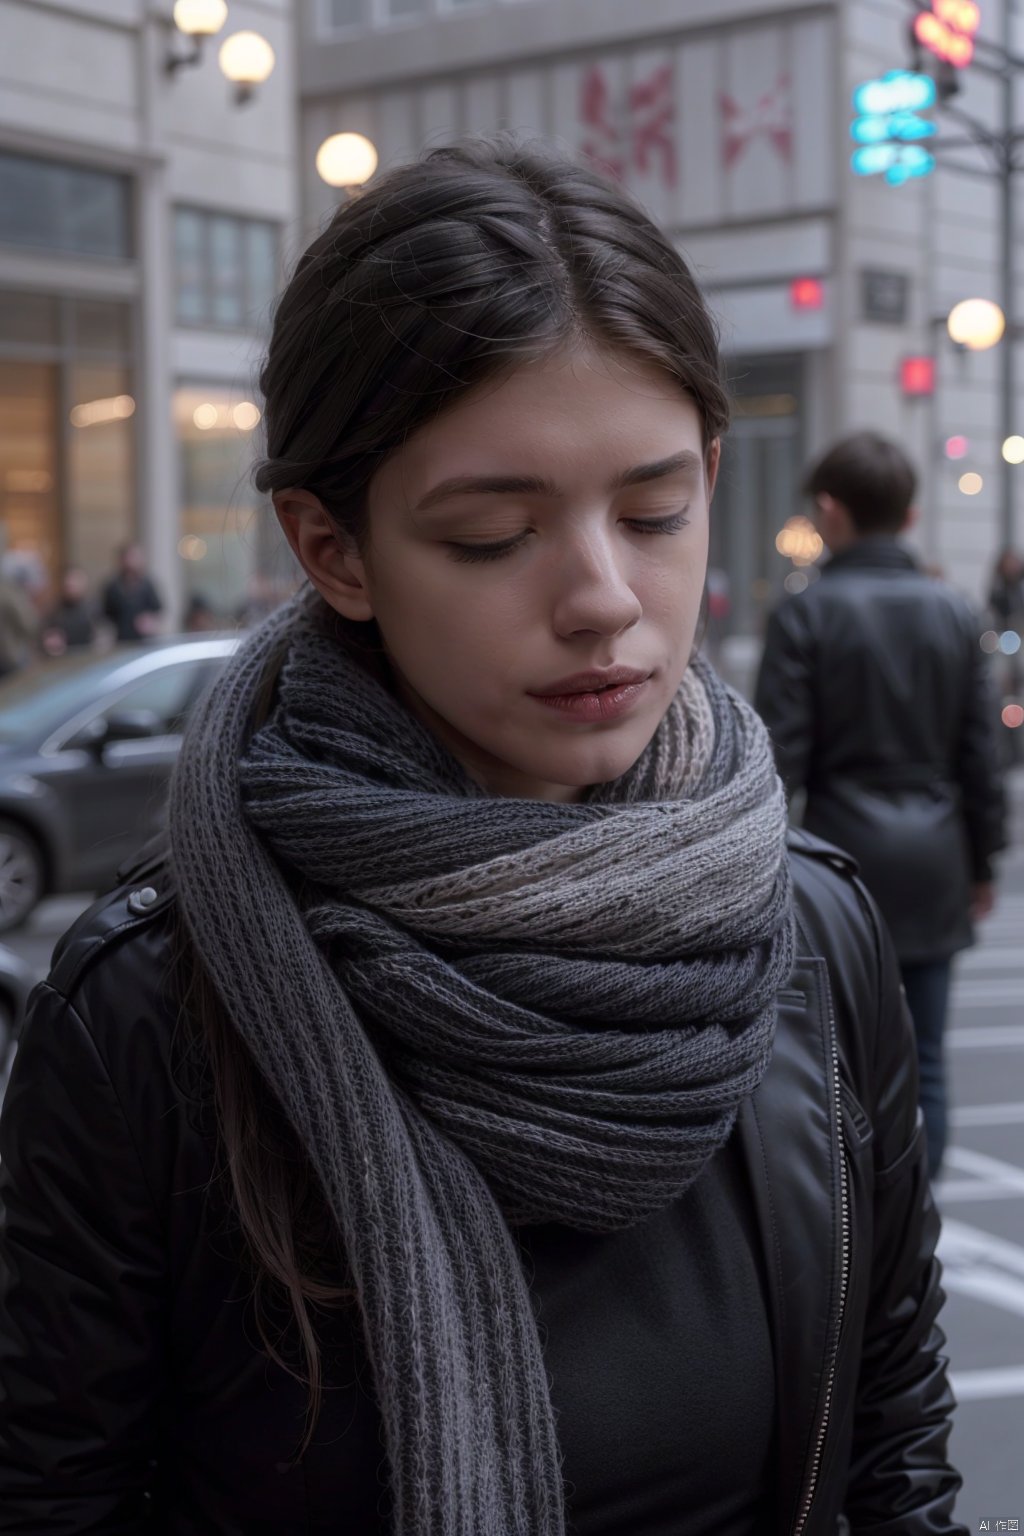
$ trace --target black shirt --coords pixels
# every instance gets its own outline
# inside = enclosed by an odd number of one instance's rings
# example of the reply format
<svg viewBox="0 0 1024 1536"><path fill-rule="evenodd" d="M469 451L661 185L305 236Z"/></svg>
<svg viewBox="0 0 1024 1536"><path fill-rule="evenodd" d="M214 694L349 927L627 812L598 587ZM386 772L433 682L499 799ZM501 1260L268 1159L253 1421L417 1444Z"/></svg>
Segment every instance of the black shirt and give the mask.
<svg viewBox="0 0 1024 1536"><path fill-rule="evenodd" d="M734 1137L686 1194L669 1209L622 1233L593 1237L552 1225L524 1230L521 1235L539 1315L564 1461L569 1536L764 1536L773 1516L774 1369L767 1308L767 1284L746 1172Z"/></svg>
<svg viewBox="0 0 1024 1536"><path fill-rule="evenodd" d="M734 1136L679 1202L625 1232L593 1237L553 1223L516 1229L539 1321L563 1461L567 1536L766 1536L774 1529L775 1397L773 1358L757 1225L739 1145ZM175 1511L174 1531L207 1536L201 1519L188 1523L189 1489L197 1483L225 1512L218 1536L274 1536L306 1516L309 1530L327 1529L332 1513L343 1508L351 1536L383 1536L389 1531L386 1457L358 1318L351 1312L327 1314L322 1339L326 1394L312 1445L299 1468L267 1464L266 1447L281 1443L282 1422L301 1428L306 1395L294 1382L268 1367L274 1390L253 1393L249 1376L239 1374L236 1391L223 1384L215 1406L197 1401L188 1415L176 1412L167 1434L180 1445L166 1460L168 1483L157 1489L155 1504ZM246 1286L233 1262L225 1269L226 1287L205 1318L191 1311L185 1326L201 1374L208 1360L237 1361L241 1329L255 1347ZM224 1435L230 1435L231 1457L223 1457ZM189 1476L175 1475L179 1456Z"/></svg>

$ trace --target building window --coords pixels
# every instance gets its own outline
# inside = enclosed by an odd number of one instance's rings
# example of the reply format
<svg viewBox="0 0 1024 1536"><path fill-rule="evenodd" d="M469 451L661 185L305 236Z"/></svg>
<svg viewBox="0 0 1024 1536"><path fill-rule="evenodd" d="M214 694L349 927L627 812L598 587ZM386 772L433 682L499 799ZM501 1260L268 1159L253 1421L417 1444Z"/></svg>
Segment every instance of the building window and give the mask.
<svg viewBox="0 0 1024 1536"><path fill-rule="evenodd" d="M110 571L116 548L137 533L135 410L132 352L133 316L130 306L112 301L2 290L0 294L0 521L8 566L24 573L41 603L52 600L63 566L80 563L96 582Z"/></svg>
<svg viewBox="0 0 1024 1536"><path fill-rule="evenodd" d="M0 153L0 244L102 258L129 259L133 257L131 179L124 175L18 154Z"/></svg>
<svg viewBox="0 0 1024 1536"><path fill-rule="evenodd" d="M187 626L191 628L216 627L248 622L294 587L299 574L270 505L252 489L250 473L259 442L260 406L218 383L179 384L174 396L174 416L181 463L182 503L178 553L183 563Z"/></svg>
<svg viewBox="0 0 1024 1536"><path fill-rule="evenodd" d="M492 9L499 4L537 3L537 0L316 0L315 24L321 36L330 37L372 27L386 27L392 24L476 11L481 12Z"/></svg>
<svg viewBox="0 0 1024 1536"><path fill-rule="evenodd" d="M330 33L364 27L367 19L366 12L367 0L324 0L324 12L326 23L326 30Z"/></svg>
<svg viewBox="0 0 1024 1536"><path fill-rule="evenodd" d="M178 207L174 215L175 314L178 325L233 330L267 330L278 285L278 229L274 224L196 208Z"/></svg>

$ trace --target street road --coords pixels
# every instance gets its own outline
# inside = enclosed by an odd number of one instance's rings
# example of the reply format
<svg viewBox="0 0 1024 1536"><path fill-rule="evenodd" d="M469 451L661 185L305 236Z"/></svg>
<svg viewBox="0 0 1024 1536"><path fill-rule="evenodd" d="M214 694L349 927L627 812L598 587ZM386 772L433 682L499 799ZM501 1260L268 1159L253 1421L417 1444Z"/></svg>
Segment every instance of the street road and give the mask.
<svg viewBox="0 0 1024 1536"><path fill-rule="evenodd" d="M995 913L983 927L980 945L959 959L948 1041L952 1105L952 1135L945 1174L936 1190L943 1217L942 1252L947 1300L942 1319L958 1406L951 1455L965 1477L957 1514L971 1531L1024 1530L1024 770L1018 770L1011 788L1014 811L1013 849L1001 861L1000 899ZM62 898L43 905L27 928L8 941L43 976L55 941L86 904L86 898Z"/></svg>
<svg viewBox="0 0 1024 1536"><path fill-rule="evenodd" d="M982 928L980 945L959 958L947 1043L952 1102L951 1146L936 1196L943 1215L942 1253L947 1304L942 1315L958 1408L952 1442L952 1457L965 1476L957 1513L971 1531L1024 1530L1024 775L1018 768L1012 779L1013 847L1000 861L1000 897L995 913Z"/></svg>

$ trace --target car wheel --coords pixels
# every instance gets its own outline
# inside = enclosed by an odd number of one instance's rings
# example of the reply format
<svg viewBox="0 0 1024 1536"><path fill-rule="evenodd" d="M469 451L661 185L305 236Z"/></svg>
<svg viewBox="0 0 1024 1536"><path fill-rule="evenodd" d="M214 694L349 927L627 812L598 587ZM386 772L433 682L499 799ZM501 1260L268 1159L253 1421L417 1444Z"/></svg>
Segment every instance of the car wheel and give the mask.
<svg viewBox="0 0 1024 1536"><path fill-rule="evenodd" d="M0 819L0 933L7 932L23 923L38 904L44 891L45 874L42 856L38 845L31 835L15 822Z"/></svg>

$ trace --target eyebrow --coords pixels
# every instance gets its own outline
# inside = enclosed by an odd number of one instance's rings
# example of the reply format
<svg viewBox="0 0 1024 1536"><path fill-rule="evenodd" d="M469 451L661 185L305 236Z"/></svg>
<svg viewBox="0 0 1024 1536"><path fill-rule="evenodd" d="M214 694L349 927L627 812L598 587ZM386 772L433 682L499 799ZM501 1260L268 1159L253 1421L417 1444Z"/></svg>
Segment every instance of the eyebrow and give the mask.
<svg viewBox="0 0 1024 1536"><path fill-rule="evenodd" d="M454 496L473 494L524 495L540 495L555 499L564 498L565 493L552 481L539 477L516 475L467 476L453 477L442 481L425 494L413 509L414 514L423 512ZM615 478L607 488L610 493L634 485L657 480L681 472L693 472L703 466L699 455L689 449L651 463L631 467Z"/></svg>

